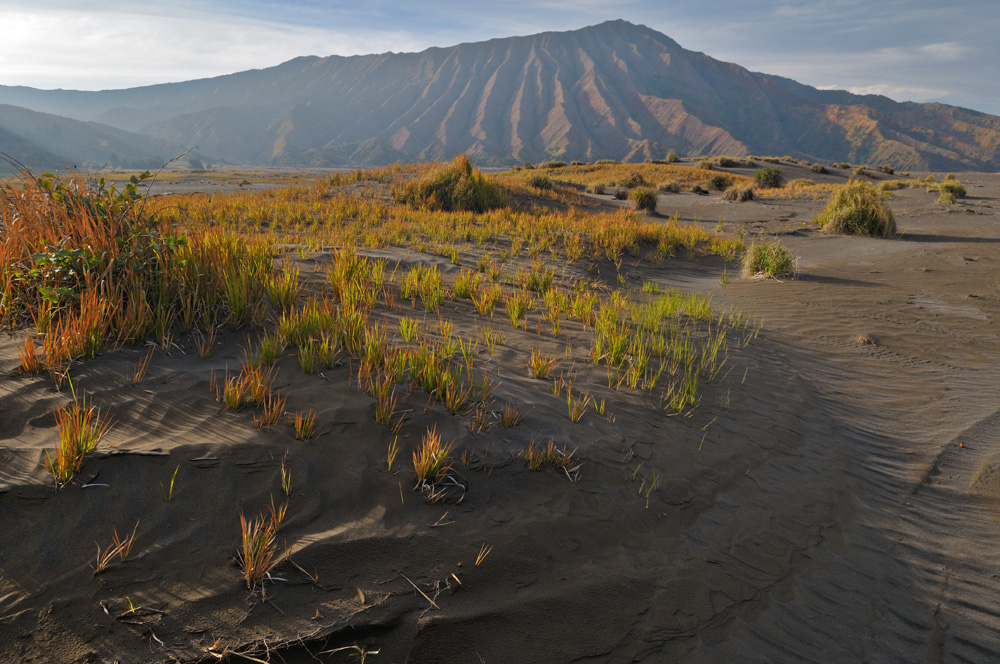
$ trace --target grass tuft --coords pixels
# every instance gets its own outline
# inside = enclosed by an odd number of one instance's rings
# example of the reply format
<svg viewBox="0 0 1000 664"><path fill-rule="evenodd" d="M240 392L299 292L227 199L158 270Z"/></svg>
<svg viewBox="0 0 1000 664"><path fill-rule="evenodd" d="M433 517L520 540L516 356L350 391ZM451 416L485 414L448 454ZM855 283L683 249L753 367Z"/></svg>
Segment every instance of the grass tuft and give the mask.
<svg viewBox="0 0 1000 664"><path fill-rule="evenodd" d="M456 211L483 212L507 206L506 197L500 187L492 180L473 167L467 156L463 154L457 157L448 165L433 171L424 178L411 183L401 192L400 200L418 208L439 211Z"/></svg>
<svg viewBox="0 0 1000 664"><path fill-rule="evenodd" d="M422 487L437 484L447 475L451 468L449 456L452 447L450 443L446 445L442 443L442 439L435 426L427 429L422 438L422 442L419 450L413 452L413 463L417 479L417 486Z"/></svg>
<svg viewBox="0 0 1000 664"><path fill-rule="evenodd" d="M744 278L764 277L777 279L783 276L794 274L795 260L790 251L777 239L751 243L744 253L742 265L742 273Z"/></svg>
<svg viewBox="0 0 1000 664"><path fill-rule="evenodd" d="M629 199L634 203L636 210L642 210L650 212L655 212L657 201L657 190L649 187L639 187L629 191Z"/></svg>
<svg viewBox="0 0 1000 664"><path fill-rule="evenodd" d="M891 238L897 236L897 228L894 216L886 200L887 194L868 182L853 180L835 192L827 206L814 220L827 233L855 234L876 237Z"/></svg>
<svg viewBox="0 0 1000 664"><path fill-rule="evenodd" d="M277 534L287 510L287 502L281 509L275 509L272 498L270 513L266 516L262 513L256 520L249 520L241 513L240 517L242 546L237 559L247 583L247 587L253 589L260 585L279 561L276 556L277 552Z"/></svg>
<svg viewBox="0 0 1000 664"><path fill-rule="evenodd" d="M57 486L63 486L71 481L82 464L84 456L95 449L110 427L110 423L102 420L100 410L96 407L87 404L85 395L77 395L74 388L73 393L74 399L70 404L55 411L56 425L60 442L53 456L46 451L46 465L53 477Z"/></svg>

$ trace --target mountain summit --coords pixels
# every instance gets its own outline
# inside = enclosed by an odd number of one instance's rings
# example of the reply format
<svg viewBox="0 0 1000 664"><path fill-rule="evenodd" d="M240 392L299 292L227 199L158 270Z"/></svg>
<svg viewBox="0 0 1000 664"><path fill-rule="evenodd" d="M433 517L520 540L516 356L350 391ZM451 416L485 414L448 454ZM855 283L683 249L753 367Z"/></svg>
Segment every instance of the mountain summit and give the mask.
<svg viewBox="0 0 1000 664"><path fill-rule="evenodd" d="M897 103L885 97L818 90L781 77L761 74L687 50L668 37L648 28L619 20L577 30L498 39L412 53L297 58L276 67L187 82L99 92L48 91L0 86L0 103L115 127L156 139L159 150L164 145L198 145L203 155L239 163L302 166L370 165L401 160L446 159L464 151L484 163L609 158L628 160L663 157L671 148L682 154L789 154L805 159L891 165L911 169L1000 169L1000 117L940 104ZM0 110L0 129L17 135L18 131Z"/></svg>

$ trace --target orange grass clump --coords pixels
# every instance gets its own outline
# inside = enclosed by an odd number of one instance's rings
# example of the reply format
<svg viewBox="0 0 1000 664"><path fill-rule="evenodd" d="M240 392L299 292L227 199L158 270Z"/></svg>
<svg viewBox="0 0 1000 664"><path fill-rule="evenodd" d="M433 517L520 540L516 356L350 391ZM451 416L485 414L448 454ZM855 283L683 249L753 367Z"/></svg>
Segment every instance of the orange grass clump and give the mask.
<svg viewBox="0 0 1000 664"><path fill-rule="evenodd" d="M288 507L287 501L282 508L276 508L272 499L268 516L261 514L254 520L247 520L243 514L240 515L242 544L238 557L238 561L244 573L248 588L254 588L263 582L270 572L280 561L276 558L277 550L277 536Z"/></svg>
<svg viewBox="0 0 1000 664"><path fill-rule="evenodd" d="M440 436L435 427L427 429L423 436L421 446L418 450L413 452L413 463L419 487L435 484L443 479L451 468L449 456L452 444L443 444Z"/></svg>

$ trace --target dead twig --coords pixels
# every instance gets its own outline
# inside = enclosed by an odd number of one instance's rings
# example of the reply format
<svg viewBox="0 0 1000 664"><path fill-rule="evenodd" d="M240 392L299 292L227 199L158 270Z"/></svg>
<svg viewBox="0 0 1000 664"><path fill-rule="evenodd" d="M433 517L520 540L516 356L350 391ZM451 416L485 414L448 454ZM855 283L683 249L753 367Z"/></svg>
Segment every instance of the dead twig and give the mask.
<svg viewBox="0 0 1000 664"><path fill-rule="evenodd" d="M406 576L400 573L400 576L406 580L414 589L428 601L433 608L440 610L440 607L431 598Z"/></svg>

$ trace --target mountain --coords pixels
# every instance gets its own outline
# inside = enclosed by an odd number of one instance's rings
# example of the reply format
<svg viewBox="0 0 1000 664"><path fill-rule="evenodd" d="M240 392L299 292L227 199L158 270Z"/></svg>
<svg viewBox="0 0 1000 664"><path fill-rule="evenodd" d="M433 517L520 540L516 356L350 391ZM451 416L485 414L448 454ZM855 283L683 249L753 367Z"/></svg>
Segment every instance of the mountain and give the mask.
<svg viewBox="0 0 1000 664"><path fill-rule="evenodd" d="M198 145L204 153L240 163L320 166L380 164L398 160L446 159L464 151L484 163L512 163L523 160L612 158L624 160L663 157L671 148L688 155L788 154L813 160L882 164L908 169L1000 169L1000 117L940 104L897 103L885 97L819 90L784 78L757 73L685 49L664 34L623 21L613 21L579 30L500 39L411 53L297 58L275 67L187 82L99 92L50 91L0 86L0 102L107 125L185 146Z"/></svg>
<svg viewBox="0 0 1000 664"><path fill-rule="evenodd" d="M48 169L55 170L87 164L118 166L129 168L157 168L166 160L186 150L180 144L122 130L94 122L86 122L15 106L0 104L0 152L19 163L35 169Z"/></svg>
<svg viewBox="0 0 1000 664"><path fill-rule="evenodd" d="M0 171L18 172L25 166L43 171L50 170L59 170L70 164L72 160L52 153L38 146L19 135L10 131L0 128L0 161L5 162L6 168L0 163Z"/></svg>

